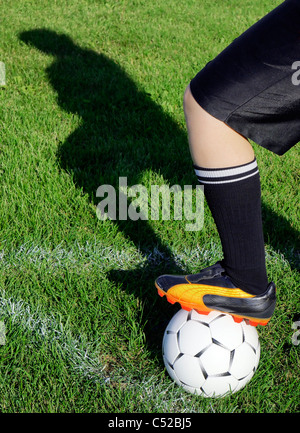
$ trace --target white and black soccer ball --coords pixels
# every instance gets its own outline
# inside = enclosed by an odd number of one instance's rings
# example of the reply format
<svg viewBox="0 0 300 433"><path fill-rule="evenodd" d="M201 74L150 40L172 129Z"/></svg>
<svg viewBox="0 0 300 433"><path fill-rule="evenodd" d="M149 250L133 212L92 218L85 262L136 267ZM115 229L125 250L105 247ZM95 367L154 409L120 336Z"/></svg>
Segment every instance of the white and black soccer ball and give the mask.
<svg viewBox="0 0 300 433"><path fill-rule="evenodd" d="M244 320L240 323L236 323L230 315L214 311L206 315L198 314L195 310L187 311L181 309L172 318L165 331L163 341L163 360L170 377L187 391L205 397L221 397L231 392L233 393L243 388L253 376L258 366L260 357L260 343L256 328L248 324Z"/></svg>

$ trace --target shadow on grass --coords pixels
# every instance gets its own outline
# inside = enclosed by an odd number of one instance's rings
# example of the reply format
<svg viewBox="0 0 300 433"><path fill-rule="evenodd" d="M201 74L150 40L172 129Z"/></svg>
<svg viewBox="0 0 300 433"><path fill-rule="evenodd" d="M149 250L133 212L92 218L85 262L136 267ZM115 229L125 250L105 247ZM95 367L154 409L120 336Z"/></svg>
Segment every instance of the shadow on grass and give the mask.
<svg viewBox="0 0 300 433"><path fill-rule="evenodd" d="M78 46L68 36L46 29L39 29L24 32L19 36L22 41L52 56L54 61L46 70L49 81L57 93L59 106L69 113L73 113L81 117L82 125L68 137L58 150L58 158L60 166L72 175L76 185L88 194L91 202L97 205L96 190L100 185L107 184L114 186L118 190L120 176L127 177L128 186L143 183L142 179L143 173L150 169L156 173L160 173L169 185L196 184L188 149L186 133L182 131L170 116L163 112L162 108L151 100L151 96L139 88L119 65L104 55ZM145 330L149 345L159 350L164 329L175 309L158 300L153 284L154 278L162 272L181 272L168 246L153 231L147 221L128 221L116 221L118 228L142 250L158 248L167 260L168 269L154 269L150 265L138 271L117 271L110 273L110 278L117 282L121 282L124 289L142 297L146 307L144 321L154 324L146 326ZM263 210L266 220L273 223L265 225L266 234L271 243L273 238L276 249L294 243L299 235L285 219L277 215L265 205ZM272 227L281 227L280 237L272 232Z"/></svg>

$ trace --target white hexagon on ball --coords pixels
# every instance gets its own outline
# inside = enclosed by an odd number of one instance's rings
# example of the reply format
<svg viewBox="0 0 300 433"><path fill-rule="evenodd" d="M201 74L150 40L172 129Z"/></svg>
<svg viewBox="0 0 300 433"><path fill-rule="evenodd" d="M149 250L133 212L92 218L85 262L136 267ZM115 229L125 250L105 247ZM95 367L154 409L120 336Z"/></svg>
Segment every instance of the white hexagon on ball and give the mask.
<svg viewBox="0 0 300 433"><path fill-rule="evenodd" d="M196 356L200 352L212 343L211 333L209 327L205 326L202 324L194 320L188 320L179 332L179 337L178 342L181 352L192 356ZM190 335L194 335L194 338L190 339Z"/></svg>

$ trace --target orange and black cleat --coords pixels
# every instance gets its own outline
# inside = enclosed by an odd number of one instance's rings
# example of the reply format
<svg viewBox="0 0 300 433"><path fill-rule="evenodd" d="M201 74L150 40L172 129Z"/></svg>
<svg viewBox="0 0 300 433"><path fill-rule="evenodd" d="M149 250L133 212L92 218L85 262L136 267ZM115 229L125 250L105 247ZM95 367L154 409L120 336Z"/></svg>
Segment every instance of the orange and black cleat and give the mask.
<svg viewBox="0 0 300 433"><path fill-rule="evenodd" d="M240 322L245 319L251 326L266 325L269 321L274 311L276 303L276 288L273 282L269 283L266 291L261 295L256 295L250 294L240 289L234 285L219 262L196 274L183 276L169 275L163 275L157 278L155 282L156 287L160 296L165 296L170 303L179 303L182 308L189 311L193 309L202 314L207 314L211 311L215 310L229 314L233 317L236 322Z"/></svg>

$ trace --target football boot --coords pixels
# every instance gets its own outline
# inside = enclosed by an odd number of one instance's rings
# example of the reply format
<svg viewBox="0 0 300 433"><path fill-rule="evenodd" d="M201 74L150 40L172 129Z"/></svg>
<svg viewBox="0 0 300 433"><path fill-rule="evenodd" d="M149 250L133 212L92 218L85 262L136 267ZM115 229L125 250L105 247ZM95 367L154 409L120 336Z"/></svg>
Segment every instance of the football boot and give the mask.
<svg viewBox="0 0 300 433"><path fill-rule="evenodd" d="M176 275L163 275L158 277L155 282L156 287L160 296L165 296L170 304L179 303L182 308L189 311L193 309L202 314L207 314L211 311L215 310L231 315L236 322L240 322L245 319L251 326L266 325L269 321L274 311L276 303L276 288L274 282L270 282L265 292L260 295L254 295L246 292L237 287L226 273L220 262L219 262L198 273L184 276Z"/></svg>

